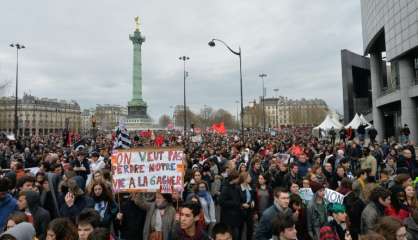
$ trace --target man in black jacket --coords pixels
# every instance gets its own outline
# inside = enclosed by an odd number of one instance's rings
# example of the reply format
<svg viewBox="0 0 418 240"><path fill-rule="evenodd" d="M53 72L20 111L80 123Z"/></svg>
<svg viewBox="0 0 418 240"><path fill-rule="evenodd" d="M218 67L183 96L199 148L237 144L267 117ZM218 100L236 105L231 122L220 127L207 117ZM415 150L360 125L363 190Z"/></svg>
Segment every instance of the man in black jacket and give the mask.
<svg viewBox="0 0 418 240"><path fill-rule="evenodd" d="M86 154L82 149L78 154L76 159L70 163L76 173L80 176L83 177L84 181L87 181L87 177L90 173L90 165L88 159L86 158Z"/></svg>
<svg viewBox="0 0 418 240"><path fill-rule="evenodd" d="M221 222L226 224L226 225L230 226L234 236L234 239L240 239L240 234L239 229L243 222L241 216L241 191L238 185L239 178L239 174L236 170L232 170L228 176L228 181L222 189L219 200L219 203L221 207Z"/></svg>

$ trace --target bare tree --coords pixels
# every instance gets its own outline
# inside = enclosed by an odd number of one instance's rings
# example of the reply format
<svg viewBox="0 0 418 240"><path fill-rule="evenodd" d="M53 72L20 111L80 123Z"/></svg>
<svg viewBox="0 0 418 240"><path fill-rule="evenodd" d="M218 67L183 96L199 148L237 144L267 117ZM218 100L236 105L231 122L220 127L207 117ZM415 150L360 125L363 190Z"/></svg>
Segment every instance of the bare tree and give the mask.
<svg viewBox="0 0 418 240"><path fill-rule="evenodd" d="M210 116L210 121L213 125L213 123L218 123L223 122L226 128L230 128L228 129L234 128L236 125L233 115L227 111L223 109L220 109L216 111Z"/></svg>
<svg viewBox="0 0 418 240"><path fill-rule="evenodd" d="M5 93L10 84L10 81L4 80L0 80L0 96L3 96Z"/></svg>

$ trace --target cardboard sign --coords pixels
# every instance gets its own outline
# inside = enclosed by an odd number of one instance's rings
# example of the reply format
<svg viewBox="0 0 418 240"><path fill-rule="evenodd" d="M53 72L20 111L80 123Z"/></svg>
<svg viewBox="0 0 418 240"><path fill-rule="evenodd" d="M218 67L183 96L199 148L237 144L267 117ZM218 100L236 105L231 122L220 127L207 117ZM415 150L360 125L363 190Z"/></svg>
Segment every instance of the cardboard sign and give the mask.
<svg viewBox="0 0 418 240"><path fill-rule="evenodd" d="M117 150L112 153L111 161L112 163L112 184L114 192L154 192L163 189L166 191L176 185L183 185L184 168L183 161L184 154L182 148L144 148L140 149Z"/></svg>
<svg viewBox="0 0 418 240"><path fill-rule="evenodd" d="M307 203L312 200L314 194L311 189L312 188L300 188L299 190L299 194L302 199L305 203Z"/></svg>
<svg viewBox="0 0 418 240"><path fill-rule="evenodd" d="M336 203L343 204L343 201L345 196L339 193L328 188L326 188L325 191L325 201L326 199L328 203Z"/></svg>

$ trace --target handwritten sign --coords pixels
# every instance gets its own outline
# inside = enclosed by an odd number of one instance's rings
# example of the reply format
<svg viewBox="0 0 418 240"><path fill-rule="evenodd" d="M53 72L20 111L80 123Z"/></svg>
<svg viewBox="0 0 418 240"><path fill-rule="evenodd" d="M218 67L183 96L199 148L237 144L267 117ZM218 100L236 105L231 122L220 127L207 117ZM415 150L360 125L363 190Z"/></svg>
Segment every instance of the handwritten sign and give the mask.
<svg viewBox="0 0 418 240"><path fill-rule="evenodd" d="M312 188L300 188L299 190L299 194L300 196L304 202L306 204L312 200L314 194L311 189Z"/></svg>
<svg viewBox="0 0 418 240"><path fill-rule="evenodd" d="M336 203L343 204L343 201L345 196L339 193L328 188L326 188L325 191L325 201L326 199L328 203Z"/></svg>
<svg viewBox="0 0 418 240"><path fill-rule="evenodd" d="M114 191L123 192L154 192L163 189L170 189L176 185L183 185L183 177L185 169L183 165L183 150L179 148L146 148L142 149L117 150L112 153L111 161L112 163L112 183Z"/></svg>

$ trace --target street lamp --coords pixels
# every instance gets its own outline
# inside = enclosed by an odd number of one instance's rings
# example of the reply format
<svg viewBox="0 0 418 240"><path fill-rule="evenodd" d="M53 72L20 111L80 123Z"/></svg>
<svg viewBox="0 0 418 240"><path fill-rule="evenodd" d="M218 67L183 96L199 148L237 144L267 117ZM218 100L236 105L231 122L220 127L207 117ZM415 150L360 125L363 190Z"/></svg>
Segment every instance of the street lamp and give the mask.
<svg viewBox="0 0 418 240"><path fill-rule="evenodd" d="M279 102L278 98L278 94L277 94L279 90L280 89L276 88L272 90L275 92L276 100L275 114L276 128L277 128L279 124L278 115L278 106Z"/></svg>
<svg viewBox="0 0 418 240"><path fill-rule="evenodd" d="M239 58L240 77L240 93L241 111L241 120L240 118L241 124L241 137L243 142L245 143L244 134L244 129L243 116L244 112L243 107L243 95L242 76L242 61L241 56L242 56L241 52L241 48L239 46L238 51L236 51L232 50L225 42L219 39L215 39L215 38L210 41L209 41L208 45L213 48L216 44L215 45L215 41L217 41L221 43L230 51L235 55L237 55Z"/></svg>
<svg viewBox="0 0 418 240"><path fill-rule="evenodd" d="M186 137L187 126L186 107L186 75L185 64L186 60L189 60L190 58L186 56L182 56L178 59L183 61L184 69L183 73L184 77L184 137Z"/></svg>
<svg viewBox="0 0 418 240"><path fill-rule="evenodd" d="M266 122L265 105L264 101L265 95L264 78L268 76L266 75L268 74L262 73L260 74L259 75L259 76L262 80L262 104L263 112L262 110L263 116L263 132L267 131L266 130Z"/></svg>
<svg viewBox="0 0 418 240"><path fill-rule="evenodd" d="M235 101L236 105L236 112L237 110L236 115L236 119L237 125L239 125L238 121L239 123L239 109L238 104L241 103L237 100Z"/></svg>
<svg viewBox="0 0 418 240"><path fill-rule="evenodd" d="M13 44L10 44L10 47L15 48L16 48L16 79L15 90L16 90L15 94L15 98L14 121L14 131L15 137L17 137L18 131L18 117L17 113L18 97L18 54L20 49L24 49L25 47L24 45L17 43Z"/></svg>

